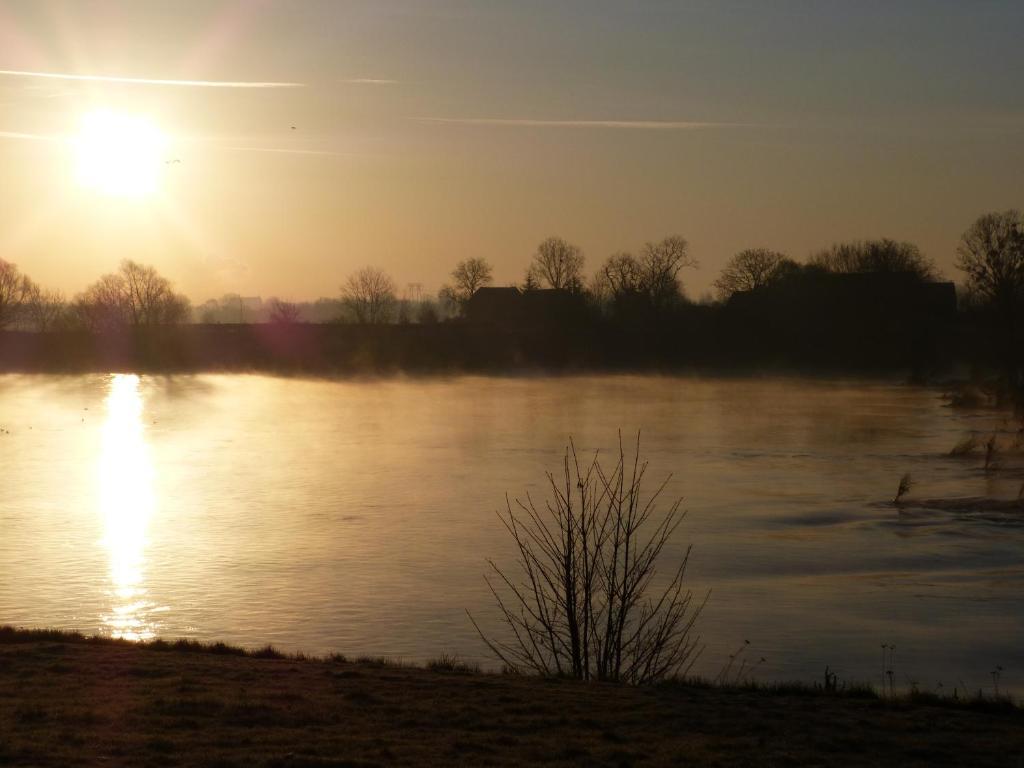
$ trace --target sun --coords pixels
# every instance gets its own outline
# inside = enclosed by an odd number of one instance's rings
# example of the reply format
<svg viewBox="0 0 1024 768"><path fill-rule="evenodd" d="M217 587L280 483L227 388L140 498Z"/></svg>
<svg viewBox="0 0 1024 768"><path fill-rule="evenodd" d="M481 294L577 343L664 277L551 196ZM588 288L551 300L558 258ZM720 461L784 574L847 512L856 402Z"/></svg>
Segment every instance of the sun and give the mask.
<svg viewBox="0 0 1024 768"><path fill-rule="evenodd" d="M164 168L167 138L152 121L146 117L107 110L94 110L82 116L74 142L78 181L84 187L104 195L123 198L143 198L152 195L159 187Z"/></svg>

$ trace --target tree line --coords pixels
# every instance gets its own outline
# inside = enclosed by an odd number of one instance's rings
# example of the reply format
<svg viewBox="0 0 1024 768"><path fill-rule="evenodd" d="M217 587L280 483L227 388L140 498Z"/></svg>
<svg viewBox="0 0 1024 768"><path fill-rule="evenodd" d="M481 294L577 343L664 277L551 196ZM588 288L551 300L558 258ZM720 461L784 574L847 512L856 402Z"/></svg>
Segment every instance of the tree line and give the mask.
<svg viewBox="0 0 1024 768"><path fill-rule="evenodd" d="M0 330L13 327L42 331L81 329L100 332L122 327L148 327L174 325L186 322L191 316L190 302L185 296L175 291L170 281L158 274L155 268L125 259L116 272L104 275L69 302L60 292L42 289L14 264L0 259Z"/></svg>
<svg viewBox="0 0 1024 768"><path fill-rule="evenodd" d="M180 324L196 317L188 300L151 267L126 259L115 273L105 275L72 299L42 288L10 262L0 259L0 327L42 331L76 328L99 332L124 327L148 327ZM685 238L675 235L644 244L636 253L620 252L607 257L587 280L584 254L579 247L555 236L540 242L518 287L525 291L553 289L581 295L597 310L611 317L643 316L657 319L688 303L681 275L685 269L699 267ZM472 296L481 288L493 286L493 269L486 259L475 257L458 262L435 298L400 298L396 281L383 270L368 265L348 276L337 297L301 305L277 299L270 300L257 319L275 323L292 323L307 320L376 324L398 322L433 323L463 315ZM727 302L737 292L765 290L783 284L811 285L821 275L855 273L903 273L925 282L941 277L933 261L912 243L880 239L838 244L818 252L802 263L783 253L763 248L746 249L731 257L713 284L718 302ZM1024 215L1018 209L981 215L960 237L955 265L964 275L963 304L993 320L1007 344L1017 344L1024 312ZM235 295L205 304L199 319L214 322L244 322L248 319L241 297Z"/></svg>

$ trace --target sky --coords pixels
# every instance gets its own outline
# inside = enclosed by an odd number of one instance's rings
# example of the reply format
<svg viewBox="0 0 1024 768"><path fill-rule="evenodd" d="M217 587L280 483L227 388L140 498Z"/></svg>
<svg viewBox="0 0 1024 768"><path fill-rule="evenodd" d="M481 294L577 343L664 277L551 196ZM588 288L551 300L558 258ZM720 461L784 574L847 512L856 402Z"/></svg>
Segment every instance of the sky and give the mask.
<svg viewBox="0 0 1024 768"><path fill-rule="evenodd" d="M676 233L687 238L700 267L683 275L689 295L707 292L727 258L743 248L768 246L799 259L840 240L887 237L916 242L951 279L957 239L979 214L1024 206L1024 3L989 0L832 1L498 0L202 0L0 0L0 255L46 286L73 295L125 257L152 264L197 302L229 292L300 300L335 295L350 272L370 264L387 270L403 291L412 283L434 292L459 260L483 256L493 264L496 285L519 282L539 241L556 234L582 247L590 273L609 255ZM153 167L144 191L110 193L128 149ZM96 142L81 137L95 115L115 116ZM148 144L126 125L144 125L162 138ZM82 163L90 163L100 182L83 181Z"/></svg>

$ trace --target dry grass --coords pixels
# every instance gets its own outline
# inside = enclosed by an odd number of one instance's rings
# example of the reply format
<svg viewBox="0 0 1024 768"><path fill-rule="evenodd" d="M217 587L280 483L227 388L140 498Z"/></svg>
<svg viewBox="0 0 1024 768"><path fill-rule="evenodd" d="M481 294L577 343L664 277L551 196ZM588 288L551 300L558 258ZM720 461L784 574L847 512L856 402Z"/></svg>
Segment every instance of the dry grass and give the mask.
<svg viewBox="0 0 1024 768"><path fill-rule="evenodd" d="M684 765L1015 766L1024 753L1024 713L1009 706L984 712L931 701L891 703L876 698L828 695L803 687L725 690L706 685L672 684L642 688L504 675L457 674L403 666L250 654L228 646L164 643L144 646L64 636L58 633L0 631L0 764L43 766L348 766L547 765L627 766Z"/></svg>

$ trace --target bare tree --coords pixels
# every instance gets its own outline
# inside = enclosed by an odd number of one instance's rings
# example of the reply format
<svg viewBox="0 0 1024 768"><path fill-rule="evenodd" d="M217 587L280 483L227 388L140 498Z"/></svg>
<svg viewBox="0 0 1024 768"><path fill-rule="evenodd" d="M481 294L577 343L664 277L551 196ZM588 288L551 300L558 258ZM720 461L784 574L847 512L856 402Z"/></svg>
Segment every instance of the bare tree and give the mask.
<svg viewBox="0 0 1024 768"><path fill-rule="evenodd" d="M552 498L541 511L528 494L525 501L507 502L507 512L499 516L516 545L518 574L489 561L497 580L487 580L509 632L508 640L498 640L485 634L470 614L470 619L489 648L511 670L641 684L688 673L701 649L692 629L707 599L697 603L683 582L690 548L660 586L655 590L656 562L683 518L678 499L663 516L655 517L656 503L668 479L647 499L640 490L648 463L639 461L639 438L632 460L624 452L620 437L617 464L607 474L595 455L589 466L581 467L572 442L564 454L561 476L547 474Z"/></svg>
<svg viewBox="0 0 1024 768"><path fill-rule="evenodd" d="M698 262L689 254L687 241L682 236L674 235L655 243L648 242L642 249L640 261L645 289L648 294L655 309L660 310L668 308L682 296L682 286L678 275L682 268L698 268Z"/></svg>
<svg viewBox="0 0 1024 768"><path fill-rule="evenodd" d="M1014 307L1024 299L1024 214L1017 210L1009 210L999 213L991 213L980 216L962 236L957 251L956 266L966 273L969 290L976 292L988 300L1005 308Z"/></svg>
<svg viewBox="0 0 1024 768"><path fill-rule="evenodd" d="M481 258L471 258L460 262L451 273L454 283L454 290L457 300L464 304L478 289L491 284L492 280L492 269L489 263Z"/></svg>
<svg viewBox="0 0 1024 768"><path fill-rule="evenodd" d="M755 248L741 251L731 258L714 284L720 298L725 300L737 292L754 290L772 284L787 274L799 269L799 265L782 253L763 248Z"/></svg>
<svg viewBox="0 0 1024 768"><path fill-rule="evenodd" d="M116 273L104 275L75 299L73 308L78 318L88 329L99 330L122 326L147 327L179 324L186 321L190 313L190 305L187 298L175 292L170 281L158 274L154 268L125 259Z"/></svg>
<svg viewBox="0 0 1024 768"><path fill-rule="evenodd" d="M899 242L886 238L877 240L859 241L835 245L813 256L809 263L833 273L910 273L924 281L938 280L939 272L932 259L924 255L916 245L908 242Z"/></svg>
<svg viewBox="0 0 1024 768"><path fill-rule="evenodd" d="M281 325L291 325L299 322L301 318L301 311L298 305L292 302L285 301L275 297L269 300L270 309L269 320L271 323Z"/></svg>
<svg viewBox="0 0 1024 768"><path fill-rule="evenodd" d="M1024 215L1018 210L1008 210L1003 212L986 214L978 218L962 236L957 251L956 266L966 274L968 291L981 299L982 303L990 308L999 327L1007 373L1011 384L1019 384L1021 361L1020 326L1024 312Z"/></svg>
<svg viewBox="0 0 1024 768"><path fill-rule="evenodd" d="M594 292L599 298L609 300L616 304L627 300L640 301L642 305L657 312L667 309L682 297L682 287L678 276L683 267L697 267L697 262L689 255L687 241L679 236L670 236L656 243L650 241L644 245L638 258L629 253L618 253L608 258L599 270L594 280Z"/></svg>
<svg viewBox="0 0 1024 768"><path fill-rule="evenodd" d="M140 264L131 260L124 260L120 267L119 274L123 282L127 298L127 306L133 325L140 326L173 325L186 321L190 310L189 302L183 295L175 293L169 280L158 273L153 267Z"/></svg>
<svg viewBox="0 0 1024 768"><path fill-rule="evenodd" d="M0 329L5 328L20 320L24 313L27 302L37 287L26 275L22 274L16 265L0 258Z"/></svg>
<svg viewBox="0 0 1024 768"><path fill-rule="evenodd" d="M101 277L75 298L72 306L72 310L78 322L88 330L99 331L128 326L131 322L131 317L127 307L127 300L123 282L118 274L108 274Z"/></svg>
<svg viewBox="0 0 1024 768"><path fill-rule="evenodd" d="M33 285L26 306L26 313L28 322L36 331L43 332L55 330L65 325L68 319L68 306L63 294L58 291L45 290Z"/></svg>
<svg viewBox="0 0 1024 768"><path fill-rule="evenodd" d="M522 292L527 292L539 290L541 286L538 276L532 264L526 270L521 288Z"/></svg>
<svg viewBox="0 0 1024 768"><path fill-rule="evenodd" d="M598 271L594 281L595 293L600 297L614 300L644 292L644 271L638 260L630 253L620 252L609 257Z"/></svg>
<svg viewBox="0 0 1024 768"><path fill-rule="evenodd" d="M492 282L492 269L488 262L481 258L471 258L460 262L452 272L453 285L443 285L439 292L439 299L447 309L448 313L453 315L464 312L467 303L479 289L488 285Z"/></svg>
<svg viewBox="0 0 1024 768"><path fill-rule="evenodd" d="M343 300L359 324L379 324L388 322L392 317L397 301L395 284L391 277L376 267L365 267L350 276L342 290Z"/></svg>
<svg viewBox="0 0 1024 768"><path fill-rule="evenodd" d="M546 284L549 288L576 291L581 289L583 284L582 272L584 263L584 256L579 248L558 237L549 237L539 245L530 268L534 280Z"/></svg>

